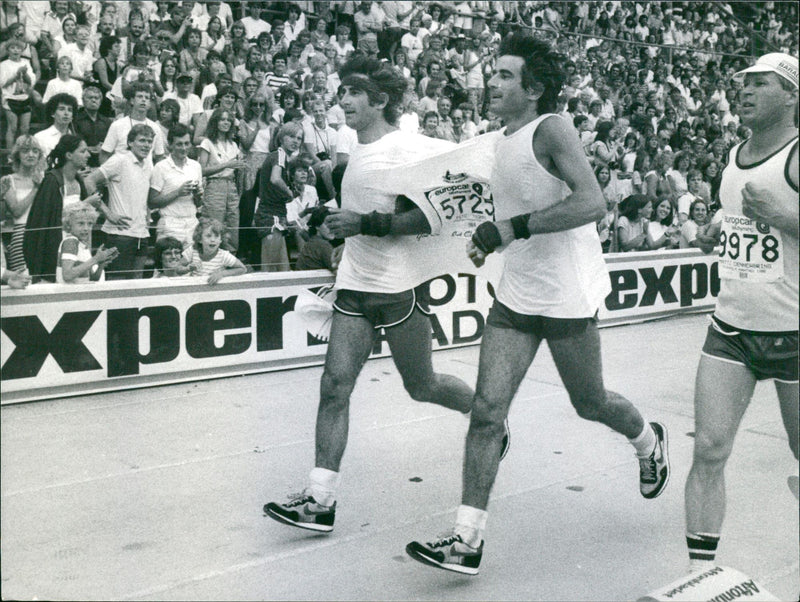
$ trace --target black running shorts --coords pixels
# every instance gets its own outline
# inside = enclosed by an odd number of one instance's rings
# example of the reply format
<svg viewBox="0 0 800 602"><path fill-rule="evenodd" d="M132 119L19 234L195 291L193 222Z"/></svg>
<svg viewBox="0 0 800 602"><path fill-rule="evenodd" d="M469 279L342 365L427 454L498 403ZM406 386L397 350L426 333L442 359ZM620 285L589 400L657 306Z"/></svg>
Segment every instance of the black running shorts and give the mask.
<svg viewBox="0 0 800 602"><path fill-rule="evenodd" d="M773 379L784 382L794 383L798 382L798 332L774 333L765 333L742 332L727 324L713 317L707 332L707 336L702 350L703 354L725 361L736 363L745 366L753 373L757 380Z"/></svg>
<svg viewBox="0 0 800 602"><path fill-rule="evenodd" d="M492 307L487 318L487 324L497 328L513 329L536 335L539 339L550 339L554 340L572 337L583 333L590 324L596 324L596 317L574 318L567 319L523 314L514 311L495 299Z"/></svg>
<svg viewBox="0 0 800 602"><path fill-rule="evenodd" d="M415 288L397 293L376 293L341 289L337 291L337 296L333 309L345 315L363 317L369 321L375 329L392 327L401 324L411 316L415 308L426 315L430 315L429 302L429 286L427 282Z"/></svg>

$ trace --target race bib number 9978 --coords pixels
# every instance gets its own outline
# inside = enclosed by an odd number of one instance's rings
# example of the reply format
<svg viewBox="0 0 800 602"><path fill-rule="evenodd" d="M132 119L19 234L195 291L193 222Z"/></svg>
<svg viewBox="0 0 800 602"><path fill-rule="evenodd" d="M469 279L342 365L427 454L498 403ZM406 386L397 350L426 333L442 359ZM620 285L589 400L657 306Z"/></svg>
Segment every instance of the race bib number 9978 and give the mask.
<svg viewBox="0 0 800 602"><path fill-rule="evenodd" d="M780 233L774 228L741 215L724 215L721 226L720 245L719 274L721 278L743 280L754 282L776 282L784 277L783 260L784 248Z"/></svg>

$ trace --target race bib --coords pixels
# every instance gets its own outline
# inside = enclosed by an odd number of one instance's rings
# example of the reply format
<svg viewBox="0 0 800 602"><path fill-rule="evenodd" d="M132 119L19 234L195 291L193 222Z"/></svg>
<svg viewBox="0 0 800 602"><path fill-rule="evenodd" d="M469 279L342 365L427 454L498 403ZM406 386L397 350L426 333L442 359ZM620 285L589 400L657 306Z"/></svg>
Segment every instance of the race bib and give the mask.
<svg viewBox="0 0 800 602"><path fill-rule="evenodd" d="M779 231L766 224L750 219L742 215L724 215L721 223L719 271L720 278L742 280L753 282L775 282L783 279L784 275L783 257L784 245Z"/></svg>

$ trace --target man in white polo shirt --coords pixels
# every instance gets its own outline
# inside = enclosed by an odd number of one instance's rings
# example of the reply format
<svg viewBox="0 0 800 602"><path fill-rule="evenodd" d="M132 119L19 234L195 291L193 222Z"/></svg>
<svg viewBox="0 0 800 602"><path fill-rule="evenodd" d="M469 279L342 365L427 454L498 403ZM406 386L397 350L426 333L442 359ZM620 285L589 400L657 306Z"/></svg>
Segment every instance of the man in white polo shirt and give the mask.
<svg viewBox="0 0 800 602"><path fill-rule="evenodd" d="M131 106L129 114L114 121L109 128L108 132L100 150L100 164L104 163L114 153L124 151L128 148L128 134L135 125L140 124L149 126L155 134L150 157L155 163L166 154L164 140L161 133L161 128L153 121L146 117L152 97L152 90L149 84L142 82L135 82L130 89L128 99Z"/></svg>
<svg viewBox="0 0 800 602"><path fill-rule="evenodd" d="M191 145L191 133L188 127L182 124L174 124L170 130L168 136L170 155L154 166L150 187L148 203L150 208L159 210L160 216L157 228L157 239L173 237L182 242L184 251L192 245L194 231L198 221L196 215L196 199L202 199L202 169L199 162L186 157Z"/></svg>
<svg viewBox="0 0 800 602"><path fill-rule="evenodd" d="M106 247L117 247L119 255L106 269L106 280L141 278L147 256L148 244L148 198L153 165L150 156L155 136L153 128L144 124L136 124L129 130L127 138L129 150L116 153L89 176L90 186L108 185L109 204L100 208L107 217L102 229L106 234Z"/></svg>

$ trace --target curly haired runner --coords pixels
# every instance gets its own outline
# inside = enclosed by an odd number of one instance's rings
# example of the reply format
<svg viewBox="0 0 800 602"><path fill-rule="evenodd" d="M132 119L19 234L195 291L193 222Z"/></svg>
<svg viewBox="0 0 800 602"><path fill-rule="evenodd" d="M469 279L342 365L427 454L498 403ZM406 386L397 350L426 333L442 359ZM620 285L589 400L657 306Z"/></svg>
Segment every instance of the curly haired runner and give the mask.
<svg viewBox="0 0 800 602"><path fill-rule="evenodd" d="M264 506L266 515L285 524L321 532L332 532L336 507L336 495L340 480L340 464L347 443L350 396L358 376L372 349L378 334L383 327L394 360L406 389L414 400L434 403L465 413L472 408L473 390L457 377L434 372L431 356L431 324L428 316L427 287L414 278L415 270L408 252L409 245L415 245L417 234L431 232L430 223L418 208L395 214L396 196L378 191L372 184L377 170L410 162L433 145L425 136L403 132L396 127L407 82L398 71L376 59L356 55L340 70L343 94L341 101L348 126L356 130L359 144L351 155L342 185L342 209L333 209L325 221L334 237L346 239L344 253L336 277L337 298L322 381L316 428L316 462L309 478L310 487L286 503L269 503Z"/></svg>
<svg viewBox="0 0 800 602"><path fill-rule="evenodd" d="M560 59L545 42L522 34L513 34L503 41L496 67L488 86L492 111L504 120L506 127L496 151L497 160L491 179L497 222L486 222L478 226L467 251L477 266L494 250L504 250L506 265L483 333L476 393L467 438L463 472L462 499L452 533L430 543L410 542L405 551L416 560L442 569L476 575L481 561L489 495L496 477L503 427L511 402L542 341L546 339L556 366L579 417L597 421L628 437L640 461L640 492L646 499L660 495L669 477L666 428L658 423L647 423L631 402L604 388L596 312L611 288L594 223L606 214L603 198L573 126L554 113L563 78Z"/></svg>

